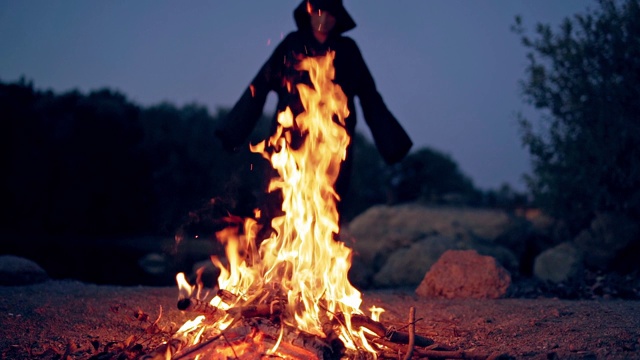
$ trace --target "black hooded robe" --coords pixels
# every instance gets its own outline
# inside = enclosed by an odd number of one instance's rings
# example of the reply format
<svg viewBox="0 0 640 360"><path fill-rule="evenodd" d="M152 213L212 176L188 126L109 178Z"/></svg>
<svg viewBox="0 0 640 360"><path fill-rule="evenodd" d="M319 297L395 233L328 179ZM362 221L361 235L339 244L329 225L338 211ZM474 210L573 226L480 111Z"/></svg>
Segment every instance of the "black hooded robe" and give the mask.
<svg viewBox="0 0 640 360"><path fill-rule="evenodd" d="M349 22L337 23L333 31L324 43L318 42L314 36L310 24L310 18L306 9L306 0L293 12L298 30L287 35L262 67L216 132L226 150L234 149L244 143L252 131L261 115L269 92L274 90L278 95L277 114L290 106L294 116L304 111L295 84L304 83L311 86L308 72L295 70L296 65L303 56L323 56L329 51L335 51L334 67L335 71L335 83L340 85L348 100L349 115L345 120L345 126L349 135L353 138L356 124L356 110L354 98L359 98L365 121L371 131L376 146L386 163L391 164L398 162L407 154L412 145L410 138L385 104L377 89L372 76L354 40L341 34L356 26L349 17ZM335 186L337 194L343 199L348 187L352 161L352 144L350 144ZM274 117L273 128L277 125Z"/></svg>

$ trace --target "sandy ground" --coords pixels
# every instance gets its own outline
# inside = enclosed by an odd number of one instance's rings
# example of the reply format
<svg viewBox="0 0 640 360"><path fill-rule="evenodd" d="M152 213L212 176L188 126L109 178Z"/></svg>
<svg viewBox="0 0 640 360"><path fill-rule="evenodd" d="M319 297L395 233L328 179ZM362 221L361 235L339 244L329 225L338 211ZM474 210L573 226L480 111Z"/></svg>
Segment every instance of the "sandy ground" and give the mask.
<svg viewBox="0 0 640 360"><path fill-rule="evenodd" d="M483 355L505 354L517 359L640 359L640 301L606 300L573 301L553 299L437 300L419 298L407 290L365 292L363 309L375 304L386 309L381 320L386 325L402 326L407 320L410 306L416 307L416 317L421 319L416 326L416 332L452 350L464 350L470 354ZM0 288L0 359L111 359L116 354L124 359L131 358L155 348L186 320L194 316L176 310L177 288L99 286L72 281L51 281L37 285Z"/></svg>

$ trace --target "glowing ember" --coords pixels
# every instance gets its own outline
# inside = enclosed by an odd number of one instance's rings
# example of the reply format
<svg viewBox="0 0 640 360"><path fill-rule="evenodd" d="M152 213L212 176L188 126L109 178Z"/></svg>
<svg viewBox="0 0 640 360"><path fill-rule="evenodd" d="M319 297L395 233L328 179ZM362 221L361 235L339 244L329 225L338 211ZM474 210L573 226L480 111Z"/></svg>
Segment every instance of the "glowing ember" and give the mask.
<svg viewBox="0 0 640 360"><path fill-rule="evenodd" d="M295 118L289 108L278 115L278 130L269 140L252 147L252 151L261 153L280 174L270 182L269 191L281 191L283 195L282 209L285 215L272 220L273 235L256 247L257 222L251 218L247 220L243 229L228 228L218 233L217 237L226 247L228 266L213 256L212 262L222 270L218 280L220 289L233 296L226 297L216 296L206 305L220 309L221 316L214 323L207 322L203 316L185 324L180 331L195 344L227 328L241 316L257 313L279 318L283 328L288 327L322 338L334 336L340 339L346 348L375 351L366 341L364 331L351 328L351 316L360 313L361 295L349 282L346 276L351 266L351 250L334 238L339 232L339 217L336 207L338 196L333 188L350 139L344 127L344 119L348 116L347 99L339 86L334 84L333 51L324 56L303 59L297 69L309 72L313 87L302 84L296 85L305 111ZM184 275L178 274L182 300L190 298L194 289L185 281ZM280 330L280 335L267 353L276 353L284 343L284 330ZM303 145L295 148L291 146L293 136L303 136ZM371 311L377 317L384 310L376 308ZM184 306L202 306L195 301Z"/></svg>

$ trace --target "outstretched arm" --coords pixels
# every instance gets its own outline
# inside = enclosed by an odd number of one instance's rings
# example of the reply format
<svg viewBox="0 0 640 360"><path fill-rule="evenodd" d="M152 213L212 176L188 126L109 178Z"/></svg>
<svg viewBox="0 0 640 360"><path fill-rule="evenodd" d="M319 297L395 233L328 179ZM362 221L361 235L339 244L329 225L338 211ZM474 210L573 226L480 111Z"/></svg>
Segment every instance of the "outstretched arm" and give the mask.
<svg viewBox="0 0 640 360"><path fill-rule="evenodd" d="M281 43L274 51L270 58L264 64L227 116L223 119L219 127L216 129L215 134L221 141L225 150L232 150L238 147L246 140L253 130L263 111L267 96L270 91L274 90L281 72L281 67L283 52L283 44Z"/></svg>
<svg viewBox="0 0 640 360"><path fill-rule="evenodd" d="M352 56L357 68L356 94L359 98L365 120L372 134L375 144L384 160L389 164L395 163L401 160L409 151L412 146L412 142L408 135L395 117L387 107L376 87L375 82L355 42L352 42Z"/></svg>

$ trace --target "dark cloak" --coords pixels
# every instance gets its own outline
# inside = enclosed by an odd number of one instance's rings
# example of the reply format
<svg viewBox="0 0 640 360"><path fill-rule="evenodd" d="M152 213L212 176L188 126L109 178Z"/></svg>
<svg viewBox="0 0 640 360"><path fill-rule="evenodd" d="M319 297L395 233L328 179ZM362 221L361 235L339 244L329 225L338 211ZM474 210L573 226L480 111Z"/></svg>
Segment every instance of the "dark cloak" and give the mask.
<svg viewBox="0 0 640 360"><path fill-rule="evenodd" d="M296 66L302 57L324 55L329 51L335 51L334 67L335 71L334 83L340 85L348 100L349 115L345 120L345 126L349 135L353 138L356 124L356 108L354 98L359 98L365 121L370 129L376 146L386 163L391 164L398 162L407 154L412 145L412 141L394 116L387 107L377 89L373 78L355 41L341 34L355 27L355 23L343 8L341 2L337 2L340 8L336 17L336 25L325 42L321 44L314 37L306 7L307 2L303 1L294 11L294 17L298 30L287 35L262 67L216 132L226 149L231 150L243 144L251 133L262 113L269 92L275 91L278 97L277 114L289 107L295 116L304 111L295 84L303 83L312 86L307 71L296 71ZM335 187L339 195L343 197L348 187L348 181L351 170L352 154L352 145L350 145ZM276 123L274 118L273 126L275 130ZM293 85L288 88L287 83Z"/></svg>

